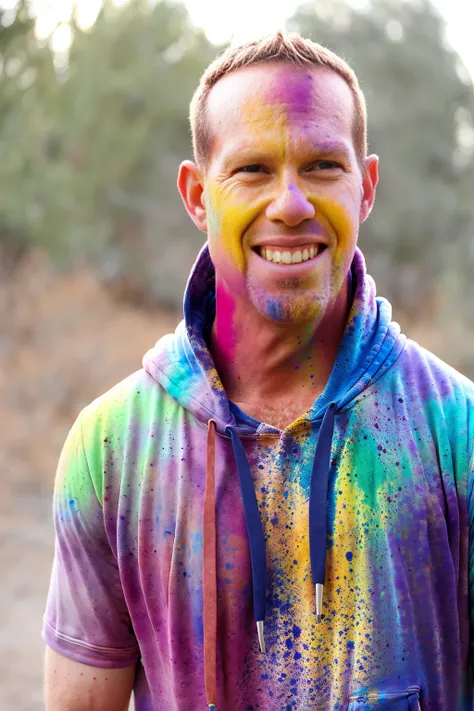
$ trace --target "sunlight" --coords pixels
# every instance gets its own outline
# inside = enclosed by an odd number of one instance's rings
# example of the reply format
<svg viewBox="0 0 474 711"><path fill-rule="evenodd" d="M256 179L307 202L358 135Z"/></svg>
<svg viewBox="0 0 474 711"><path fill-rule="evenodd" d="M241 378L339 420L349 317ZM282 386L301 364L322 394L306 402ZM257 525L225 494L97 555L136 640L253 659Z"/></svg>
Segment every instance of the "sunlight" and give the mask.
<svg viewBox="0 0 474 711"><path fill-rule="evenodd" d="M204 30L210 42L220 44L230 41L234 44L253 39L283 28L287 18L291 16L301 2L293 0L241 0L235 3L225 3L220 0L183 0L193 23ZM68 23L75 5L78 25L83 29L92 26L96 19L103 0L32 0L32 8L37 18L36 27L36 35L42 39L59 32L52 42L54 48L61 47L61 52L68 50L66 44L70 36L66 30L60 28L61 23ZM474 24L474 3L463 0L432 0L446 21L446 37L448 42L460 55L471 75L474 76L474 42L472 42L472 28ZM347 0L350 5L359 10L364 10L370 7L370 0ZM15 7L17 0L1 0L0 4L7 10ZM130 0L112 0L119 7L125 4Z"/></svg>

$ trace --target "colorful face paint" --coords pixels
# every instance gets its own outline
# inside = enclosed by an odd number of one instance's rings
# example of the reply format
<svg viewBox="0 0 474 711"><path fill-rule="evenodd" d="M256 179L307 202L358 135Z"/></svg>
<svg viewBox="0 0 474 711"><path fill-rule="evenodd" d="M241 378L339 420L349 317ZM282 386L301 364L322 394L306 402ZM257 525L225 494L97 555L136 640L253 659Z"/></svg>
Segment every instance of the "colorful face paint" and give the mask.
<svg viewBox="0 0 474 711"><path fill-rule="evenodd" d="M320 70L311 72L284 67L252 67L252 82L243 70L230 75L216 85L210 95L208 107L215 136L212 162L206 185L210 251L216 270L217 283L225 283L248 314L249 305L271 320L294 322L320 320L339 292L346 277L356 244L360 216L361 194L361 177L352 143L353 100L349 89L339 76ZM266 246L274 254L279 251L278 263L267 258ZM298 263L287 265L282 262L294 255ZM309 257L311 244L316 253Z"/></svg>
<svg viewBox="0 0 474 711"><path fill-rule="evenodd" d="M60 653L85 664L111 668L137 664L135 711L205 709L203 601L203 505L206 476L207 423L216 420L216 527L217 635L217 709L348 711L399 710L468 711L474 702L470 672L469 584L474 586L474 572L469 566L469 525L474 526L474 512L467 510L474 484L474 385L413 342L407 341L392 321L390 304L375 296L375 284L366 274L362 255L357 249L352 267L356 296L327 387L311 408L283 432L251 419L228 402L204 340L213 316L213 266L206 247L197 262L186 296L184 323L146 355L143 369L123 381L84 410L70 434L59 464L54 503L57 546L43 633L46 642ZM326 572L322 623L317 625L308 536L308 504L312 469L323 417L330 403L337 403L328 468ZM250 468L265 538L266 578L265 656L259 652L253 616L252 569L236 460L228 433L230 425L238 433Z"/></svg>

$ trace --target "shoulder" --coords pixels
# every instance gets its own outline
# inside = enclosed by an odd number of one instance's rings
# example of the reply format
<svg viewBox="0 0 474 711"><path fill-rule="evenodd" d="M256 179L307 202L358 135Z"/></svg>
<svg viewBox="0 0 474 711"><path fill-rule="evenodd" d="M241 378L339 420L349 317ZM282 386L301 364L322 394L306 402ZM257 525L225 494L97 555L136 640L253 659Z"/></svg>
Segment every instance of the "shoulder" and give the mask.
<svg viewBox="0 0 474 711"><path fill-rule="evenodd" d="M425 422L430 432L435 433L436 437L446 436L450 443L452 450L462 453L463 461L466 455L470 461L474 455L474 383L465 376L432 353L415 342L408 339L405 349L396 363L394 376L397 381L397 390L403 394L407 416L414 426L419 427L421 421Z"/></svg>
<svg viewBox="0 0 474 711"><path fill-rule="evenodd" d="M458 477L462 477L469 471L470 463L474 456L474 383L461 373L428 350L411 340L407 340L405 348L391 370L389 387L396 396L396 401L400 406L399 410L402 416L410 425L418 443L418 447L426 447L429 442L434 442L438 452L438 457L453 465Z"/></svg>
<svg viewBox="0 0 474 711"><path fill-rule="evenodd" d="M104 478L116 480L117 486L129 470L133 470L139 455L143 450L150 435L151 428L159 430L164 417L174 407L180 407L153 378L144 369L140 369L123 380L95 399L80 412L69 435L64 458L68 467L77 469L76 463L80 458L82 469L86 469L99 498L103 490Z"/></svg>
<svg viewBox="0 0 474 711"><path fill-rule="evenodd" d="M166 394L163 389L144 369L140 369L127 377L99 396L83 409L79 416L85 428L93 424L97 425L101 423L120 426L120 422L129 418L143 410L148 410L153 403L158 403Z"/></svg>
<svg viewBox="0 0 474 711"><path fill-rule="evenodd" d="M460 372L414 341L407 339L405 347L396 364L395 374L413 397L417 399L428 400L433 398L448 403L456 403L459 407L463 406L467 409L474 409L474 383Z"/></svg>
<svg viewBox="0 0 474 711"><path fill-rule="evenodd" d="M80 427L85 450L90 453L104 449L103 444L115 445L115 451L129 445L131 440L136 440L138 432L147 430L151 422L158 423L162 418L163 413L178 405L145 369L140 369L123 380L95 399L80 412L76 425Z"/></svg>

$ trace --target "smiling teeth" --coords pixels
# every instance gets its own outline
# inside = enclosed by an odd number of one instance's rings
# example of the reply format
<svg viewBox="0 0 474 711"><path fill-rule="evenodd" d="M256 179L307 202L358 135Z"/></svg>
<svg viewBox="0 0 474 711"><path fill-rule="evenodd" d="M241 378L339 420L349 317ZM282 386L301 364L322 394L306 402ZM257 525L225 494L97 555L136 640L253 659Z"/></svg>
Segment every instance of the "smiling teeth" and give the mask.
<svg viewBox="0 0 474 711"><path fill-rule="evenodd" d="M275 263L294 264L303 262L313 258L317 253L315 246L304 247L303 250L298 249L294 252L287 251L274 250L267 248L261 248L260 253L262 257L268 261Z"/></svg>

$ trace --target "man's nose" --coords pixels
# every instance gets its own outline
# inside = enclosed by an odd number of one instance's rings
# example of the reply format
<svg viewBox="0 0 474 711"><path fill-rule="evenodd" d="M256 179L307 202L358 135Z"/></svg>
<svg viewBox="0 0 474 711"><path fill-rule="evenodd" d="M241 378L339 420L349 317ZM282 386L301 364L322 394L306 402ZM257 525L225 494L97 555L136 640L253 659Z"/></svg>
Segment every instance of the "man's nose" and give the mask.
<svg viewBox="0 0 474 711"><path fill-rule="evenodd" d="M293 182L285 185L268 207L266 213L268 219L275 221L279 220L290 226L296 226L304 220L311 219L315 216L315 208L308 200L298 185Z"/></svg>

